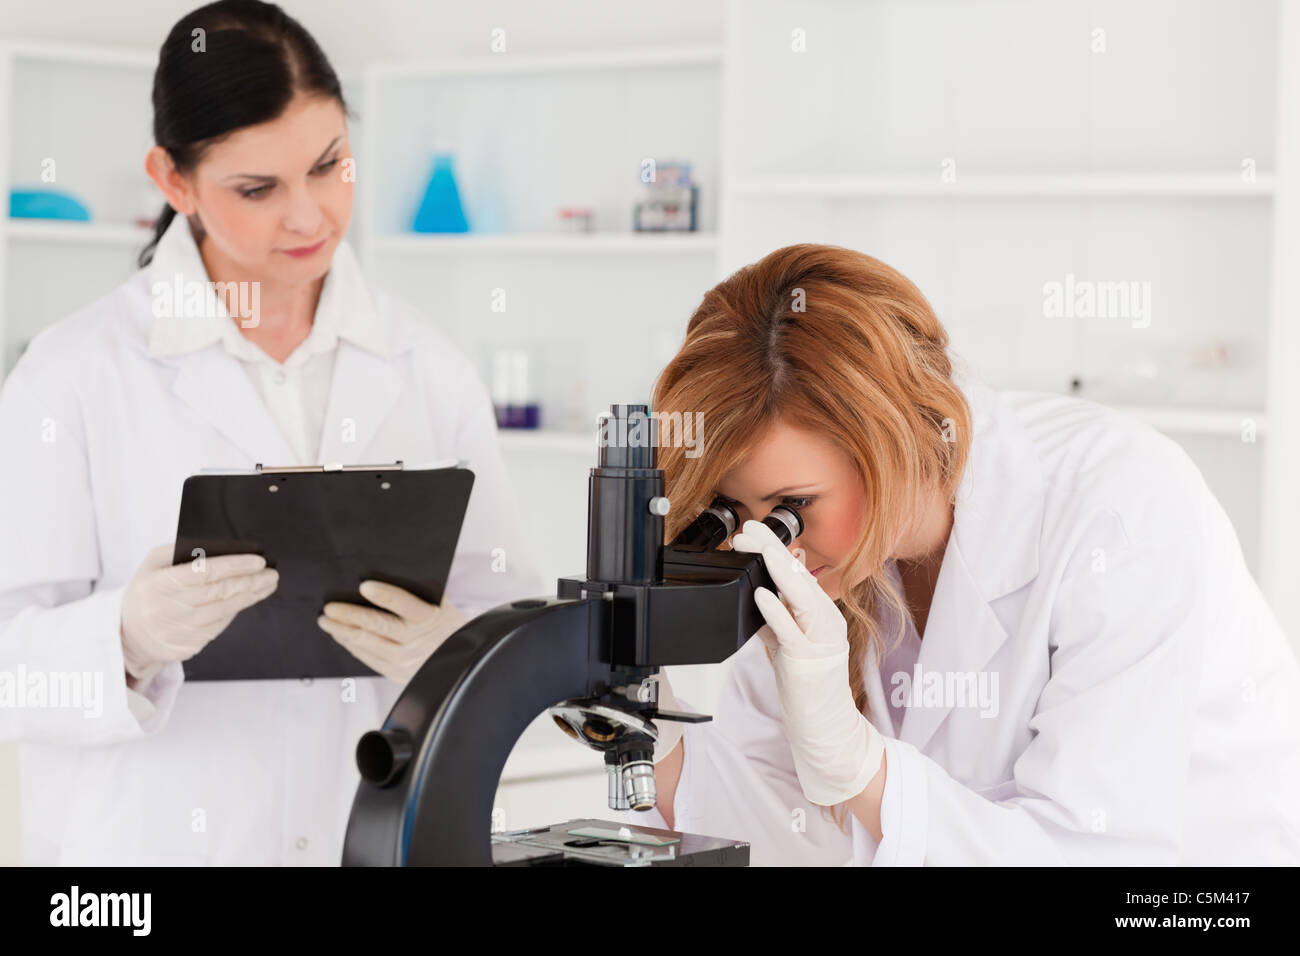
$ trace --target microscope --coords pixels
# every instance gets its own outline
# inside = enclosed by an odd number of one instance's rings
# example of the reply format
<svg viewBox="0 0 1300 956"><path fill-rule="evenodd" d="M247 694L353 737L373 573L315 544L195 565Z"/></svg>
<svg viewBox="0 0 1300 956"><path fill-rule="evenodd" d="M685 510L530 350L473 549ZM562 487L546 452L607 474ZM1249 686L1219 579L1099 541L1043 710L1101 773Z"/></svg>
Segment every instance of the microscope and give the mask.
<svg viewBox="0 0 1300 956"><path fill-rule="evenodd" d="M748 865L750 845L740 841L584 818L524 831L492 833L492 805L506 760L523 731L544 710L569 737L604 754L610 810L650 810L657 803L653 756L658 731L652 720L706 722L708 715L659 710L655 676L662 666L721 663L766 624L752 596L757 586L777 590L759 554L716 549L737 529L738 514L718 499L666 546L663 521L670 508L657 458L659 420L643 405L615 405L601 417L597 466L590 470L586 575L559 578L556 596L521 600L498 606L462 626L432 654L402 692L381 728L364 734L355 751L361 778L349 818L342 863L363 866L477 865L582 866ZM780 504L763 519L787 546L804 530L797 510Z"/></svg>

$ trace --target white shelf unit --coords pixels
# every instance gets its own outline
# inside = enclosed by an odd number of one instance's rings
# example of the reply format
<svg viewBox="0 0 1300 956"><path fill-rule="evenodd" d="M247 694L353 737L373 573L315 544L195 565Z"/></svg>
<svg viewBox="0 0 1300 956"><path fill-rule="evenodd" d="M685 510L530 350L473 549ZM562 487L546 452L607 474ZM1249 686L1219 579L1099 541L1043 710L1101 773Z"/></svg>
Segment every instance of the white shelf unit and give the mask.
<svg viewBox="0 0 1300 956"><path fill-rule="evenodd" d="M823 175L795 174L750 177L736 182L732 193L738 198L768 198L799 197L827 199L917 197L987 198L1000 199L1040 197L1121 198L1222 198L1271 197L1275 188L1272 174L1257 175L1254 180L1244 182L1240 175L1220 173L1193 173L1177 172L1162 174L1080 172L1072 174L1037 173L1015 174L982 172L945 181L937 175L894 174L862 175L836 173Z"/></svg>
<svg viewBox="0 0 1300 956"><path fill-rule="evenodd" d="M375 254L462 255L513 255L572 256L632 255L639 256L714 255L718 247L717 236L708 234L660 235L647 233L624 235L599 234L551 235L407 235L374 237L372 248Z"/></svg>
<svg viewBox="0 0 1300 956"><path fill-rule="evenodd" d="M717 277L722 50L714 45L541 56L487 56L457 61L384 65L366 71L361 109L360 207L365 211L359 240L369 276L377 285L413 302L449 332L489 381L493 350L522 347L530 352L532 383L543 412L542 431L502 430L501 440L536 559L547 583L585 568L587 469L595 463L597 415L613 402L648 401L653 375L679 346L690 313ZM633 205L641 196L640 172L645 159L689 161L700 192L695 233L633 233ZM427 235L410 232L435 151L451 152L470 234ZM571 235L559 230L556 213L561 206L587 206L595 211L595 232Z"/></svg>
<svg viewBox="0 0 1300 956"><path fill-rule="evenodd" d="M1295 486L1300 460L1293 429L1280 426L1297 407L1297 366L1295 292L1285 313L1276 304L1292 277L1294 256L1273 258L1284 215L1295 219L1296 155L1282 157L1281 146L1295 137L1297 97L1278 72L1300 46L1279 5L1202 0L1172 5L982 3L816 0L729 0L725 31L725 114L720 266L723 274L793 241L824 242L860 249L903 271L927 295L949 332L954 352L973 372L996 386L1072 393L1115 406L1175 438L1187 448L1233 519L1245 552L1294 643L1300 626L1300 599L1289 598L1300 556L1300 507L1279 499ZM1149 282L1150 321L1046 318L1046 282Z"/></svg>
<svg viewBox="0 0 1300 956"><path fill-rule="evenodd" d="M0 222L0 382L27 341L40 330L117 286L132 270L137 252L148 240L149 232L132 224L137 215L156 212L163 204L143 172L144 153L152 143L150 93L154 55L142 52L27 42L0 44L0 144L0 181L6 189L5 217ZM91 210L91 222L8 219L8 192L16 188L52 188L72 194ZM123 124L122 116L136 118Z"/></svg>

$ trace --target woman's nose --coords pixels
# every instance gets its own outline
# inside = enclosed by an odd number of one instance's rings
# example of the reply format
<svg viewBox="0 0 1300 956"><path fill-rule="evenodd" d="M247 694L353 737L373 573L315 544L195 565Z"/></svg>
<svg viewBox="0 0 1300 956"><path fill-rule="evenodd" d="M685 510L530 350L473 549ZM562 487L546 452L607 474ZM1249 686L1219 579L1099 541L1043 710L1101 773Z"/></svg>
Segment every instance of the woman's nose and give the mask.
<svg viewBox="0 0 1300 956"><path fill-rule="evenodd" d="M290 202L285 221L285 229L312 239L319 234L322 216L320 206L305 186L295 191L290 198Z"/></svg>

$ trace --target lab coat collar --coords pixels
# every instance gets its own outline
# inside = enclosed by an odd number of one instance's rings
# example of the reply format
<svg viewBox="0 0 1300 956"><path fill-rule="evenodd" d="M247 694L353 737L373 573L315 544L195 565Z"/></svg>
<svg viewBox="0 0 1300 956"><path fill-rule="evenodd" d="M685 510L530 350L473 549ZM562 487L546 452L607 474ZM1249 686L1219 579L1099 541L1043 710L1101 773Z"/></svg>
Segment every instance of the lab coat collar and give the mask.
<svg viewBox="0 0 1300 956"><path fill-rule="evenodd" d="M1003 404L997 392L978 380L962 377L957 380L972 410L973 438L968 461L956 495L952 534L976 590L990 602L1020 589L1036 577L1039 565L1039 544L1045 501L1045 480L1031 440L1023 425Z"/></svg>
<svg viewBox="0 0 1300 956"><path fill-rule="evenodd" d="M186 217L176 215L159 241L148 269L150 290L171 289L187 298L194 282L202 289L203 307L200 315L185 315L180 308L153 318L149 334L149 355L159 357L187 354L221 341L231 353L241 357L255 357L261 352L237 330L220 297L212 290L206 269ZM353 250L345 239L338 244L323 284L310 335L310 351L328 351L341 338L386 358L393 350L380 317L373 306Z"/></svg>
<svg viewBox="0 0 1300 956"><path fill-rule="evenodd" d="M954 517L917 662L923 674L961 674L977 675L1009 637L991 604L1025 586L1038 575L1039 547L1045 504L1045 482L1029 436L992 388L960 374L956 379L973 412L973 436L970 454L955 498ZM877 727L923 750L953 707L951 699L934 706L916 702L906 708L900 733L894 734L886 697L887 689L873 654L868 655L866 682L872 718ZM919 699L924 687L913 687ZM883 675L893 688L892 675Z"/></svg>
<svg viewBox="0 0 1300 956"><path fill-rule="evenodd" d="M142 337L152 357L177 367L171 391L254 462L271 466L289 464L362 463L368 444L393 409L403 384L393 358L412 346L397 327L387 327L373 305L358 264L346 241L338 245L318 303L317 320L324 311L328 327L336 330L339 341L317 462L302 462L278 428L247 373L226 349L209 347L237 331L207 283L207 274L185 218L178 215L161 238L148 272L149 290L157 289L157 283L201 281L214 304L207 318L179 319L195 329L159 327L166 319L154 318ZM238 466L237 462L217 462L219 466ZM168 355L169 342L178 347Z"/></svg>

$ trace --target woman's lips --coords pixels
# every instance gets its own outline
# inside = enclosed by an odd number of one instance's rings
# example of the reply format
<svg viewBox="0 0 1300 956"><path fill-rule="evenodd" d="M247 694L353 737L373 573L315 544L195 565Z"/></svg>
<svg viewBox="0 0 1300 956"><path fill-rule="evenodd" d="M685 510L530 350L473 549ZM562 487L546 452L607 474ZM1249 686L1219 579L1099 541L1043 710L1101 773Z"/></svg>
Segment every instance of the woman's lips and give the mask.
<svg viewBox="0 0 1300 956"><path fill-rule="evenodd" d="M294 249L284 250L285 254L298 258L303 258L314 254L322 248L326 240L323 239L314 245L306 247L301 247Z"/></svg>
<svg viewBox="0 0 1300 956"><path fill-rule="evenodd" d="M811 572L816 577L821 571L825 569L824 565Z"/></svg>

